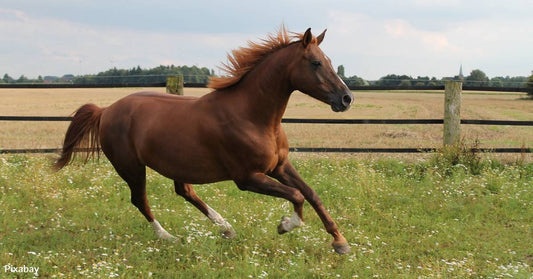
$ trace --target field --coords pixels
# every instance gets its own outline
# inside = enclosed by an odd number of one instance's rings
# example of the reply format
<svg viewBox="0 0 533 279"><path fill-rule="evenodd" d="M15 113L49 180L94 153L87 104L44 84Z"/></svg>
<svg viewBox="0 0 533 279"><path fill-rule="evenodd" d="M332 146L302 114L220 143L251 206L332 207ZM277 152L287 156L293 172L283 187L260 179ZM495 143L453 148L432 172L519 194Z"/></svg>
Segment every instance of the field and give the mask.
<svg viewBox="0 0 533 279"><path fill-rule="evenodd" d="M352 254L340 256L335 254L330 246L331 241L317 216L307 203L304 209L305 225L285 235L278 235L276 228L280 217L292 213L290 204L282 200L241 191L231 182L195 186L196 193L233 225L239 235L231 241L220 238L215 227L195 208L174 194L171 181L152 171L148 172L147 189L153 212L164 227L179 238L175 243L157 240L150 226L131 203L128 188L104 158L83 165L80 161L56 173L49 168L54 155L0 155L0 278L32 278L33 273L12 273L8 267L39 267L38 276L46 278L151 278L497 278L531 278L533 273L533 164L529 154L513 154L502 157L487 154L456 156L452 150L437 154L416 154L407 156L373 155L292 154L292 161L302 176L317 192L352 247ZM309 125L289 124L286 128L292 146L401 147L439 147L442 141L442 125ZM331 113L328 107L299 93L294 94L285 116L299 118L442 118L444 96L438 92L356 92L356 105L348 112L340 114ZM0 90L0 115L69 115L82 104L91 102L104 106L139 89L78 89ZM523 120L533 120L533 107L518 94L463 94L463 118ZM0 122L0 148L42 148L59 147L68 123L36 122ZM479 138L481 147L533 147L533 127L463 126L463 136L467 145ZM198 96L206 93L206 89L186 89L185 94Z"/></svg>
<svg viewBox="0 0 533 279"><path fill-rule="evenodd" d="M411 148L440 147L442 143L442 125L329 125L285 124L291 146L306 147L402 147ZM349 111L342 113L333 113L328 106L298 92L293 93L285 117L304 118L360 118L381 119L385 118L398 119L418 118L425 119L443 119L444 97L442 92L429 92L420 93L406 92L354 92L356 99L354 105ZM115 89L0 89L0 115L25 115L68 116L80 106L88 102L103 106L107 106L123 96L145 89L139 88L119 88ZM522 99L527 95L509 93L497 94L464 92L461 116L466 119L533 120L533 102ZM12 122L0 121L0 148L60 148L68 122ZM466 142L480 141L480 147L533 147L533 127L462 125L462 135ZM208 89L185 88L185 95L200 96L208 92ZM507 160L513 161L522 155L505 155ZM163 88L147 89L164 92ZM526 160L531 160L532 156L528 154ZM419 153L413 158L420 158Z"/></svg>
<svg viewBox="0 0 533 279"><path fill-rule="evenodd" d="M47 278L74 278L78 277L113 278L388 278L530 278L533 273L533 164L514 164L502 165L494 161L484 163L480 172L474 176L464 165L448 166L438 158L422 163L403 163L396 160L380 160L370 161L353 159L301 158L293 161L305 180L315 188L351 245L352 254L340 256L335 254L330 246L331 239L324 230L319 219L310 206L304 208L305 226L284 235L278 235L276 228L280 217L291 213L290 203L278 199L240 191L230 182L197 186L197 193L232 224L238 235L234 240L226 240L219 237L217 228L192 206L175 195L170 181L152 172L148 174L148 194L154 214L170 233L179 236L175 243L157 240L150 226L129 201L129 190L105 159L84 165L77 163L57 173L49 170L50 157L43 155L1 155L0 163L0 265L39 267L39 276ZM2 269L0 277L31 278L31 273L10 273Z"/></svg>

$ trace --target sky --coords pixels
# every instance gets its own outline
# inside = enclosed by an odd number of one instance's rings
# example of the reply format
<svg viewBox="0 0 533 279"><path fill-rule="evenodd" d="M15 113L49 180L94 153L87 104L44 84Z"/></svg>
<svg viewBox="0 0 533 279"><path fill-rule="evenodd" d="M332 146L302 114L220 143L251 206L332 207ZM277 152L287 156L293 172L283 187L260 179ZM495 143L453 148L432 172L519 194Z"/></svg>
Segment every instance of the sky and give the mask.
<svg viewBox="0 0 533 279"><path fill-rule="evenodd" d="M291 31L303 32L310 27L316 36L327 28L326 37L320 48L331 58L334 68L343 64L346 76L356 75L368 80L376 80L388 74L406 74L412 76L447 77L457 75L462 64L465 76L475 69L480 69L490 77L503 76L530 76L533 70L533 0L509 0L505 1L483 0L379 0L375 1L351 0L265 0L261 1L225 0L216 1L198 0L151 1L123 0L0 0L0 75L7 73L13 78L71 74L92 74L112 68L155 67L161 65L182 65L206 67L220 73L217 67L225 61L228 52L251 41L256 41L278 30L282 23Z"/></svg>

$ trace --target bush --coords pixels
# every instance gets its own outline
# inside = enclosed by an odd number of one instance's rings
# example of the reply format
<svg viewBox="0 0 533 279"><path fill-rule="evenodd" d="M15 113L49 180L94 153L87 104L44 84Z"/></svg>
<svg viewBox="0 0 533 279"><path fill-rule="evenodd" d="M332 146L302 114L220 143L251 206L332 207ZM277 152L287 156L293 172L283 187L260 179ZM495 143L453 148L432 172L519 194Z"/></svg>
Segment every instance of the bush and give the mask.
<svg viewBox="0 0 533 279"><path fill-rule="evenodd" d="M469 144L462 140L457 144L444 147L430 159L430 164L437 168L440 173L447 176L452 175L456 169L464 169L468 173L475 175L479 175L482 171L484 167L484 163L482 161L479 150L479 141L475 140L472 144Z"/></svg>
<svg viewBox="0 0 533 279"><path fill-rule="evenodd" d="M532 99L533 97L533 75L531 75L528 80L526 86L529 89L528 94Z"/></svg>

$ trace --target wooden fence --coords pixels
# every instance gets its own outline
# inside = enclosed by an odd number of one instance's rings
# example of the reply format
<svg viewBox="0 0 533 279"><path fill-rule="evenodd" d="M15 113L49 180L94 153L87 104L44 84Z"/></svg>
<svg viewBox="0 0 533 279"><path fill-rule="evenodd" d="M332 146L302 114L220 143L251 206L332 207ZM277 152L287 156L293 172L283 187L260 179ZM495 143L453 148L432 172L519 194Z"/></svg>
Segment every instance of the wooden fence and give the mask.
<svg viewBox="0 0 533 279"><path fill-rule="evenodd" d="M445 114L442 119L302 119L286 118L282 119L282 123L319 124L420 124L443 124L443 145L454 145L460 140L460 125L496 125L519 126L533 126L533 121L480 120L461 119L460 114L462 89L469 90L515 92L528 92L527 88L492 88L482 87L478 88L468 87L462 88L462 83L455 81L447 81L445 86L402 87L394 86L367 86L349 87L353 90L441 90L445 90ZM64 84L2 84L0 88L97 88L120 87L167 87L167 92L177 94L183 93L183 87L205 87L205 84L183 84L183 78L169 78L167 83L147 84L132 84L110 85L98 84L88 85ZM329 148L323 147L292 147L289 151L298 152L367 153L409 153L434 152L436 148L364 148L342 147ZM71 121L72 117L54 116L0 116L0 121ZM474 152L515 153L532 153L531 148L482 148L470 150ZM4 149L0 148L0 154L27 153L56 153L61 150L55 148L39 149Z"/></svg>

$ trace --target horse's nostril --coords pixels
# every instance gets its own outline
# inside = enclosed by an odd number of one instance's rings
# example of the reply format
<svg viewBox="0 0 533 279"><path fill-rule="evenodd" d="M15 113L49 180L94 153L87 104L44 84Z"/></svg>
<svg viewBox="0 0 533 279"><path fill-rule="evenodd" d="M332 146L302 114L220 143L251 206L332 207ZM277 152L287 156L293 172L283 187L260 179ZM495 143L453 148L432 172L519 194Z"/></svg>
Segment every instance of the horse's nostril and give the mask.
<svg viewBox="0 0 533 279"><path fill-rule="evenodd" d="M343 105L347 106L351 105L353 99L351 98L353 97L348 94L347 94L342 97L342 99Z"/></svg>

